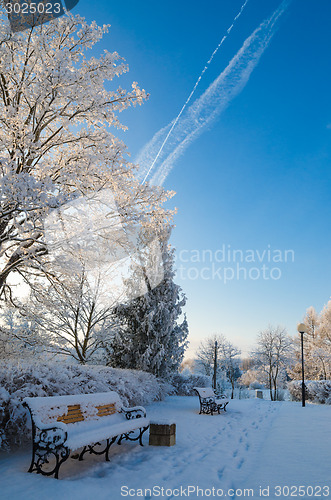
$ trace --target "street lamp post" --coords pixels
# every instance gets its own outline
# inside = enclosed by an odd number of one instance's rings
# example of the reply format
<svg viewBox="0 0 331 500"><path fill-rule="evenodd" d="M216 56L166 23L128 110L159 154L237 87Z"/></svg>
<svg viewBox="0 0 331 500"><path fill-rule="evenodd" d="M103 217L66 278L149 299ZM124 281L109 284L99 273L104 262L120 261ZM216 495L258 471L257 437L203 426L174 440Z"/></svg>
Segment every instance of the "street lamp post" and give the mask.
<svg viewBox="0 0 331 500"><path fill-rule="evenodd" d="M304 373L304 360L303 341L303 334L306 333L306 325L302 323L300 323L299 325L298 323L297 329L301 336L301 353L302 373L302 407L305 407L305 392Z"/></svg>
<svg viewBox="0 0 331 500"><path fill-rule="evenodd" d="M217 386L217 341L215 341L214 352L214 363L213 380L213 387L216 392Z"/></svg>

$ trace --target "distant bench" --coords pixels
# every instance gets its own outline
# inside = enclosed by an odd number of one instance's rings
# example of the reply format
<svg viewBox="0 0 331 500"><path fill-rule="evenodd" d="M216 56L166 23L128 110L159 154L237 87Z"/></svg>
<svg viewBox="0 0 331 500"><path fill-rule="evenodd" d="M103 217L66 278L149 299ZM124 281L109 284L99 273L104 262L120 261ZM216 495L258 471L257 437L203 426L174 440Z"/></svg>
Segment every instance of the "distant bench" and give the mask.
<svg viewBox="0 0 331 500"><path fill-rule="evenodd" d="M216 396L212 388L203 388L195 387L194 389L197 393L199 397L200 405L200 410L199 414L203 413L204 414L209 414L213 415L214 411L220 413L220 409L226 411L226 407L229 402L225 395Z"/></svg>
<svg viewBox="0 0 331 500"><path fill-rule="evenodd" d="M146 410L140 406L129 408L124 407L118 394L112 391L107 393L85 394L49 397L28 397L23 400L23 405L29 409L31 415L33 440L32 459L28 472L36 472L48 476L54 475L58 479L60 465L69 458L71 451L83 448L75 457L82 461L85 453L100 455L105 454L105 459L109 462L109 447L117 440L120 445L123 439L133 441L138 440L142 447L142 436L149 426L149 421L146 417ZM101 445L101 441L106 441L105 445Z"/></svg>

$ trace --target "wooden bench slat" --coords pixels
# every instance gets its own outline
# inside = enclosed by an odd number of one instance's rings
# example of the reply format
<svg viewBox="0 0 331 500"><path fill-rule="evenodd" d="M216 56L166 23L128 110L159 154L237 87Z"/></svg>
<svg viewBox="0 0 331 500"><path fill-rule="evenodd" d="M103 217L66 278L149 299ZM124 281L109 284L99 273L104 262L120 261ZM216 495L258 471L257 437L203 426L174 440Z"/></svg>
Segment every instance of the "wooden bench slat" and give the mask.
<svg viewBox="0 0 331 500"><path fill-rule="evenodd" d="M70 418L62 417L64 418L59 417L57 420L58 422L62 422L68 424L84 421L84 417L80 417Z"/></svg>
<svg viewBox="0 0 331 500"><path fill-rule="evenodd" d="M114 403L105 405L97 406L96 407L98 411L97 417L98 416L106 416L111 415L116 413L116 408Z"/></svg>
<svg viewBox="0 0 331 500"><path fill-rule="evenodd" d="M61 421L67 424L72 423L80 422L85 420L84 416L81 410L81 405L68 405L66 414L60 415L57 419L57 421ZM97 417L109 416L116 413L116 408L114 403L103 405L94 407L98 410Z"/></svg>
<svg viewBox="0 0 331 500"><path fill-rule="evenodd" d="M57 421L67 423L75 423L77 422L84 421L84 417L81 411L81 406L79 405L68 405L67 410L67 414L62 415L57 418Z"/></svg>

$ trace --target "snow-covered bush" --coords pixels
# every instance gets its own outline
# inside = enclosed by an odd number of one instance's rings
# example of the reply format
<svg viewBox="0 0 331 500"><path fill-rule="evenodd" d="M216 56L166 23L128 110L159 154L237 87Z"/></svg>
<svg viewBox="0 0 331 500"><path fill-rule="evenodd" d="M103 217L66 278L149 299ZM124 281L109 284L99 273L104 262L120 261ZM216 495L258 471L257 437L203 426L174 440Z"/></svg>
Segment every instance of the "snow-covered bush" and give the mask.
<svg viewBox="0 0 331 500"><path fill-rule="evenodd" d="M207 387L211 386L211 380L209 376L204 375L200 375L177 373L171 380L172 386L173 384L175 394L179 396L191 396L196 395L195 390L194 392L194 387Z"/></svg>
<svg viewBox="0 0 331 500"><path fill-rule="evenodd" d="M331 404L331 380L310 381L305 381L306 392L305 393L307 400L315 403L326 404ZM302 382L299 380L294 380L288 384L288 387L292 400L300 401L302 396Z"/></svg>
<svg viewBox="0 0 331 500"><path fill-rule="evenodd" d="M286 400L287 392L286 390L282 389L277 389L276 397L276 401L284 401Z"/></svg>
<svg viewBox="0 0 331 500"><path fill-rule="evenodd" d="M241 387L237 388L239 389L235 389L234 394L234 398L237 399L249 399L250 395L249 390L245 388Z"/></svg>
<svg viewBox="0 0 331 500"><path fill-rule="evenodd" d="M295 380L288 383L288 388L290 395L291 400L294 401L299 401L301 398L301 381ZM306 391L306 398L308 395L307 390ZM306 384L306 389L307 389L307 385Z"/></svg>
<svg viewBox="0 0 331 500"><path fill-rule="evenodd" d="M330 404L331 406L331 380L324 380L322 381L311 381L309 384L309 392L311 396L313 399L313 401L322 404Z"/></svg>
<svg viewBox="0 0 331 500"><path fill-rule="evenodd" d="M31 441L30 432L30 418L27 411L23 408L22 403L23 398L29 396L49 396L86 393L105 392L113 390L119 393L125 406L144 405L161 399L171 391L171 386L157 379L154 375L139 371L119 369L97 366L72 365L63 363L49 363L33 364L17 362L0 362L0 449L10 449Z"/></svg>

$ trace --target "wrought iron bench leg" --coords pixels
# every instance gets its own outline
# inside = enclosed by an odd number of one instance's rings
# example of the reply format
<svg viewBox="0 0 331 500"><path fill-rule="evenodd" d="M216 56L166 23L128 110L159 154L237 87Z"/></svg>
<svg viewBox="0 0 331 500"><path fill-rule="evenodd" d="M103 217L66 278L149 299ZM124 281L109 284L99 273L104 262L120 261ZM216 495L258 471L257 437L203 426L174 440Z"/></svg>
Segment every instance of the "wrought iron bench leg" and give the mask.
<svg viewBox="0 0 331 500"><path fill-rule="evenodd" d="M118 436L116 436L111 439L107 439L107 445L105 453L105 457L106 461L110 461L109 456L109 451L110 447L116 440Z"/></svg>
<svg viewBox="0 0 331 500"><path fill-rule="evenodd" d="M28 470L30 473L35 471L39 474L46 476L50 476L54 475L54 478L58 479L59 471L60 467L68 458L70 454L70 451L67 447L63 446L57 449L53 449L46 451L42 448L35 445L33 448L33 452L31 464ZM55 465L52 470L47 471L43 470L43 465L49 463L48 457L51 455L55 458ZM42 451L42 453L38 453L38 449Z"/></svg>
<svg viewBox="0 0 331 500"><path fill-rule="evenodd" d="M143 446L142 441L142 436L145 431L149 428L149 424L148 426L140 428L130 431L126 433L121 434L121 435L118 440L117 444L120 445L121 445L123 439L132 441L136 441L139 440L140 445ZM130 435L135 433L135 431L138 431L139 429L139 435L135 437L131 437Z"/></svg>
<svg viewBox="0 0 331 500"><path fill-rule="evenodd" d="M150 426L146 426L148 427L140 428L139 443L142 447L143 446L142 439L142 437L144 433L148 428Z"/></svg>
<svg viewBox="0 0 331 500"><path fill-rule="evenodd" d="M32 457L30 467L29 466L28 472L31 473L33 472L33 468L35 463L35 455L36 447L34 443L33 442Z"/></svg>
<svg viewBox="0 0 331 500"><path fill-rule="evenodd" d="M56 459L57 463L56 465L54 477L57 479L58 479L59 470L62 463L68 459L70 454L70 451L67 447L64 452L64 450L61 451L61 458L62 456L61 460L57 454Z"/></svg>
<svg viewBox="0 0 331 500"><path fill-rule="evenodd" d="M118 436L114 436L116 437L108 438L106 441L106 447L100 450L96 448L101 446L101 442L98 442L84 446L84 447L79 455L79 461L82 461L86 453L97 455L101 455L105 454L105 457L106 461L109 461L109 450L110 446L114 443Z"/></svg>

